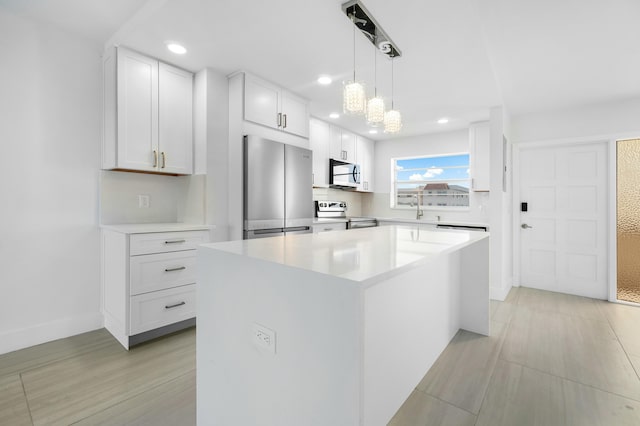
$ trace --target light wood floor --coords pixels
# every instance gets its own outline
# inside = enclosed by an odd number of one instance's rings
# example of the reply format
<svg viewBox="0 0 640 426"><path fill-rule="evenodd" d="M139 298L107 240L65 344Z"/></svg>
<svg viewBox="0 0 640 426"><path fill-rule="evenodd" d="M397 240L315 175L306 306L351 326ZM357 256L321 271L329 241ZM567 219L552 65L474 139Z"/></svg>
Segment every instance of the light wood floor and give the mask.
<svg viewBox="0 0 640 426"><path fill-rule="evenodd" d="M506 302L491 302L492 337L485 337L462 331L458 333L392 420L390 425L545 425L640 425L640 308L524 288L512 290ZM103 329L0 356L0 425L101 425L195 425L195 330L191 329L136 347L128 353Z"/></svg>

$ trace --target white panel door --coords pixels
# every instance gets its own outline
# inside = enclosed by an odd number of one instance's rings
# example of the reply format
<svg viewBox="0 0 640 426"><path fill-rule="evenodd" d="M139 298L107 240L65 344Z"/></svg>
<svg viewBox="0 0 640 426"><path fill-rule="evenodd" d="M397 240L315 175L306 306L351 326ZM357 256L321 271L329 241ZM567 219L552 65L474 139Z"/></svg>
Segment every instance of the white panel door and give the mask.
<svg viewBox="0 0 640 426"><path fill-rule="evenodd" d="M118 65L117 70L117 115L118 129L117 168L150 171L155 170L156 159L153 150L157 150L158 136L158 61L125 49L119 48L117 52Z"/></svg>
<svg viewBox="0 0 640 426"><path fill-rule="evenodd" d="M520 239L521 285L529 287L602 299L607 297L607 269L608 265L607 246L607 148L605 142L580 145L522 149L520 153L520 201L527 203L527 212L520 212Z"/></svg>
<svg viewBox="0 0 640 426"><path fill-rule="evenodd" d="M192 118L193 100L193 74L167 64L159 63L159 159L158 170L166 173L187 174L193 174L193 140L192 136L193 122Z"/></svg>

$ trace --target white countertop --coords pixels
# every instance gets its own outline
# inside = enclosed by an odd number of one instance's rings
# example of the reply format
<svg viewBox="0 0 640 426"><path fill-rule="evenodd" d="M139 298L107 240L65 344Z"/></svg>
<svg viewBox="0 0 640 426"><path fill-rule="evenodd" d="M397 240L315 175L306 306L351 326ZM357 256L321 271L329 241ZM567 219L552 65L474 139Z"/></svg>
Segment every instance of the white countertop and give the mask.
<svg viewBox="0 0 640 426"><path fill-rule="evenodd" d="M122 224L100 225L100 228L122 233L127 234L137 234L146 233L165 232L191 231L200 230L208 230L216 228L210 225L203 225L180 223L145 223L143 224Z"/></svg>
<svg viewBox="0 0 640 426"><path fill-rule="evenodd" d="M392 225L390 226L365 228L321 233L292 235L250 240L241 240L201 245L200 249L214 249L289 266L339 277L362 283L370 284L418 266L439 255L459 249L482 239L489 237L489 233L469 231L431 229L418 229L414 226Z"/></svg>

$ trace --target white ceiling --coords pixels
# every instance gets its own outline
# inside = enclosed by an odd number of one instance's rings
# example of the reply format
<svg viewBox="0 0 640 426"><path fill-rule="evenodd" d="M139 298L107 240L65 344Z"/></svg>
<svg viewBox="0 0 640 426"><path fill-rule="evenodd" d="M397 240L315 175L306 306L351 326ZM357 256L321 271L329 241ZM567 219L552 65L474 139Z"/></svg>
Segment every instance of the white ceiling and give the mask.
<svg viewBox="0 0 640 426"><path fill-rule="evenodd" d="M490 106L503 105L513 114L640 97L640 26L635 22L640 15L640 1L636 0L448 0L363 0L364 4L402 51L403 56L395 60L395 105L403 114L404 128L401 136L463 128L470 122L487 119ZM327 121L329 112L341 111L341 82L351 77L353 70L352 24L341 11L341 0L0 0L0 5L15 13L52 24L107 44L121 44L194 71L209 67L227 74L242 68L288 88L312 101L312 114ZM360 34L356 34L357 75L373 90L373 46ZM390 62L378 55L378 92L390 101ZM368 129L361 117L340 117L339 124L361 134L367 134ZM167 51L164 43L168 40L179 41L188 48L186 56L176 56ZM335 82L330 87L320 87L315 81L320 74L330 74ZM443 126L435 123L439 117L450 117L450 123ZM382 134L372 138L382 139L387 136Z"/></svg>

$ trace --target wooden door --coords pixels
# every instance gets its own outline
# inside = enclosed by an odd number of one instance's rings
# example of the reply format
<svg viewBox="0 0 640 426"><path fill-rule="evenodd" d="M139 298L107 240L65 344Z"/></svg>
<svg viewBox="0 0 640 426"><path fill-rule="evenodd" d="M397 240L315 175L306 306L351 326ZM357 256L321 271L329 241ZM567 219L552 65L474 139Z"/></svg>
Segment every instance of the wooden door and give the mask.
<svg viewBox="0 0 640 426"><path fill-rule="evenodd" d="M520 224L520 259L521 285L529 287L602 299L606 299L608 294L607 281L608 258L607 253L607 148L605 142L567 146L523 148L520 153L520 202L527 202L527 212L519 212Z"/></svg>

